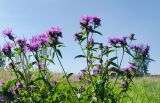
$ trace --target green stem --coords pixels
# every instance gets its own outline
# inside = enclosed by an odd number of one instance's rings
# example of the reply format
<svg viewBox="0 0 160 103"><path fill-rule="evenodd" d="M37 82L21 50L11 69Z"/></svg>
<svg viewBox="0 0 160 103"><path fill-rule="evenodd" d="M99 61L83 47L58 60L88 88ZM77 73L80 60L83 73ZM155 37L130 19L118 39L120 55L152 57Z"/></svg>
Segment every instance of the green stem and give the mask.
<svg viewBox="0 0 160 103"><path fill-rule="evenodd" d="M67 74L61 62L57 52L56 49L56 47L54 47L54 48L56 52L55 53L58 60L62 69L68 84L69 84L70 87L72 91L76 97L79 103L79 99L78 96L77 96L75 91L73 89L73 87L72 87L70 82L68 78L67 79Z"/></svg>
<svg viewBox="0 0 160 103"><path fill-rule="evenodd" d="M123 62L124 52L124 48L123 46L123 51L120 63L118 67L119 70L121 68L122 60ZM116 80L115 80L113 88L114 88L119 76L119 74L117 74Z"/></svg>

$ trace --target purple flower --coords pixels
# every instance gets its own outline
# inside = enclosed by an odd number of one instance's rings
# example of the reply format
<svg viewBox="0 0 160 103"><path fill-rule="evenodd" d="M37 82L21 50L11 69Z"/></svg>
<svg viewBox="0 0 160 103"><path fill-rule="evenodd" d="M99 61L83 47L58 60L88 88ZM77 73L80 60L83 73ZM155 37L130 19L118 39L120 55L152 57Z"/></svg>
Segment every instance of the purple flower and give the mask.
<svg viewBox="0 0 160 103"><path fill-rule="evenodd" d="M93 17L93 22L96 27L100 25L101 25L101 18L97 16Z"/></svg>
<svg viewBox="0 0 160 103"><path fill-rule="evenodd" d="M12 87L9 87L8 91L10 94L10 98L12 98L13 99L16 93L15 93L13 85Z"/></svg>
<svg viewBox="0 0 160 103"><path fill-rule="evenodd" d="M10 40L14 40L14 38L12 34L12 29L8 28L6 29L2 32L5 38L7 36Z"/></svg>
<svg viewBox="0 0 160 103"><path fill-rule="evenodd" d="M127 85L126 81L123 80L121 83L122 88L123 87L126 87Z"/></svg>
<svg viewBox="0 0 160 103"><path fill-rule="evenodd" d="M8 28L6 29L2 32L4 36L4 37L9 36L11 36L12 32L12 29Z"/></svg>
<svg viewBox="0 0 160 103"><path fill-rule="evenodd" d="M124 73L129 73L130 71L128 67L126 68L122 68L122 71L126 72Z"/></svg>
<svg viewBox="0 0 160 103"><path fill-rule="evenodd" d="M147 55L149 52L150 46L147 45L145 48L144 46L143 55Z"/></svg>
<svg viewBox="0 0 160 103"><path fill-rule="evenodd" d="M131 33L129 37L130 40L135 40L134 36L136 35L133 33Z"/></svg>
<svg viewBox="0 0 160 103"><path fill-rule="evenodd" d="M53 27L47 31L47 34L52 38L58 37L62 37L62 33L60 28L58 27Z"/></svg>
<svg viewBox="0 0 160 103"><path fill-rule="evenodd" d="M109 42L111 46L112 44L114 46L119 43L119 38L109 38Z"/></svg>
<svg viewBox="0 0 160 103"><path fill-rule="evenodd" d="M80 22L81 27L83 28L87 28L89 30L93 30L91 29L94 25L94 27L97 27L101 25L101 18L97 16L82 16Z"/></svg>
<svg viewBox="0 0 160 103"><path fill-rule="evenodd" d="M90 44L94 44L94 39L91 37L88 42Z"/></svg>
<svg viewBox="0 0 160 103"><path fill-rule="evenodd" d="M16 77L11 75L7 78L10 80L14 79Z"/></svg>
<svg viewBox="0 0 160 103"><path fill-rule="evenodd" d="M0 96L0 102L4 102L4 97L2 96Z"/></svg>
<svg viewBox="0 0 160 103"><path fill-rule="evenodd" d="M140 45L131 45L130 49L134 51L139 53L141 56L146 57L144 56L148 55L150 47L151 46L146 45L148 46Z"/></svg>
<svg viewBox="0 0 160 103"><path fill-rule="evenodd" d="M27 46L25 46L23 47L23 51L26 52L30 51L29 46L28 44Z"/></svg>
<svg viewBox="0 0 160 103"><path fill-rule="evenodd" d="M74 40L76 41L80 41L81 40L83 36L81 34L77 33L74 35Z"/></svg>
<svg viewBox="0 0 160 103"><path fill-rule="evenodd" d="M29 40L33 43L35 43L39 45L43 45L48 43L49 41L49 39L47 33L42 33L42 34L34 36Z"/></svg>
<svg viewBox="0 0 160 103"><path fill-rule="evenodd" d="M129 67L129 71L133 71L132 72L136 71L136 67L137 68L134 64L130 64Z"/></svg>
<svg viewBox="0 0 160 103"><path fill-rule="evenodd" d="M40 62L35 64L39 67L37 68L41 69L44 68L44 64Z"/></svg>
<svg viewBox="0 0 160 103"><path fill-rule="evenodd" d="M0 80L0 86L1 86L6 82L4 80Z"/></svg>
<svg viewBox="0 0 160 103"><path fill-rule="evenodd" d="M45 44L49 42L49 39L47 33L43 33L43 34L38 35L38 38L41 44Z"/></svg>
<svg viewBox="0 0 160 103"><path fill-rule="evenodd" d="M74 78L78 81L80 81L82 77L80 76L82 75L78 75Z"/></svg>
<svg viewBox="0 0 160 103"><path fill-rule="evenodd" d="M127 37L123 37L121 38L120 38L118 42L123 46L126 46L127 44L127 40L126 42Z"/></svg>
<svg viewBox="0 0 160 103"><path fill-rule="evenodd" d="M23 39L19 39L15 42L18 44L21 44L26 45L27 43L27 39L25 38L21 38Z"/></svg>
<svg viewBox="0 0 160 103"><path fill-rule="evenodd" d="M81 70L83 76L87 75L87 73L88 75L87 70L83 69L85 70Z"/></svg>
<svg viewBox="0 0 160 103"><path fill-rule="evenodd" d="M94 68L93 71L93 75L95 75L99 73L100 72L99 68Z"/></svg>
<svg viewBox="0 0 160 103"><path fill-rule="evenodd" d="M81 26L85 26L83 27L88 26L89 23L92 22L93 18L93 16L82 16L80 22Z"/></svg>
<svg viewBox="0 0 160 103"><path fill-rule="evenodd" d="M57 80L52 80L52 84L56 85L57 84Z"/></svg>
<svg viewBox="0 0 160 103"><path fill-rule="evenodd" d="M5 55L9 55L11 52L12 45L9 43L7 43L3 46L2 51Z"/></svg>
<svg viewBox="0 0 160 103"><path fill-rule="evenodd" d="M34 52L38 51L39 47L39 44L35 42L31 42L28 46L28 49L31 51L36 51Z"/></svg>
<svg viewBox="0 0 160 103"><path fill-rule="evenodd" d="M16 85L17 88L23 88L23 84L21 82L17 82Z"/></svg>
<svg viewBox="0 0 160 103"><path fill-rule="evenodd" d="M27 44L27 39L25 38L23 38L18 40L17 39L16 44L18 44L20 46L23 51L25 51L24 48Z"/></svg>
<svg viewBox="0 0 160 103"><path fill-rule="evenodd" d="M131 44L130 49L134 51L138 51L140 48L140 46L136 45L132 45Z"/></svg>
<svg viewBox="0 0 160 103"><path fill-rule="evenodd" d="M121 38L109 38L109 41L110 45L115 46L118 44L120 44L122 46L126 46L127 44L127 40L126 42L127 37L123 37Z"/></svg>

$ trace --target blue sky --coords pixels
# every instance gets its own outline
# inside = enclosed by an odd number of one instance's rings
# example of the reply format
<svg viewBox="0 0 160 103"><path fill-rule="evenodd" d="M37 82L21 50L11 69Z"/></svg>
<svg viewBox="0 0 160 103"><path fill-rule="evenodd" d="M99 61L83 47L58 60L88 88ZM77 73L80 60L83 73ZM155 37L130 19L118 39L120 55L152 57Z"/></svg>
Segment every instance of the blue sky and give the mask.
<svg viewBox="0 0 160 103"><path fill-rule="evenodd" d="M160 22L160 5L159 7L160 1L158 0L101 0L0 0L0 31L4 30L4 29L9 27L13 29L14 33L21 37L30 37L33 35L41 33L45 31L52 26L60 26L62 29L64 37L62 40L65 44L66 48L62 49L63 57L62 61L67 71L72 72L77 72L85 67L85 63L81 60L76 60L72 58L81 52L79 52L80 49L73 39L73 33L80 31L79 24L79 20L81 16L86 15L96 15L102 17L102 25L100 28L101 32L104 34L103 37L97 35L96 39L102 41L103 43L107 43L107 38L110 36L117 37L122 35L125 36L131 33L136 33L137 43L143 43L147 44L151 46L151 57L157 62L152 62L149 67L149 72L153 74L160 74L160 33L160 28L159 30ZM52 71L58 71L59 66L50 67ZM3 44L4 42L3 38L0 38L0 43Z"/></svg>

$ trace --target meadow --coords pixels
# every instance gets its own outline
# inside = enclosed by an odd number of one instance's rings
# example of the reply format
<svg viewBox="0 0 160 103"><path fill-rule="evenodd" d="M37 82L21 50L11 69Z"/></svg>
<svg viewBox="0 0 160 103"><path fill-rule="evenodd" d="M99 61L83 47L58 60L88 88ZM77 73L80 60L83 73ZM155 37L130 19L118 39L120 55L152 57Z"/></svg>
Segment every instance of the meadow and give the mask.
<svg viewBox="0 0 160 103"><path fill-rule="evenodd" d="M130 90L127 94L128 94L127 98L123 98L122 101L118 101L121 103L160 103L160 78L158 77L143 77L141 78L136 78L132 81L134 81L133 85L131 85ZM0 80L9 80L8 76L9 77L11 73L10 73L6 71L4 71L1 67L0 74ZM70 79L72 86L79 87L84 86L81 82L76 80L76 76L72 76ZM63 74L61 73L52 73L54 79L58 80L58 79L62 78ZM63 84L67 84L68 83L64 80ZM129 95L129 99L128 97Z"/></svg>
<svg viewBox="0 0 160 103"><path fill-rule="evenodd" d="M148 68L149 63L154 60L150 58L150 45L138 44L131 43L136 40L133 32L129 36L115 37L109 37L108 40L107 45L97 41L95 41L94 36L97 35L104 35L97 28L101 27L101 18L97 16L83 16L80 21L80 31L74 34L74 39L80 47L81 54L75 55L75 60L80 58L86 61L82 70L80 70L78 74L70 73L66 72L65 68L61 61L63 57L60 49L66 46L61 40L63 33L59 27L52 27L43 33L33 36L29 39L23 38L18 39L9 27L2 32L4 37L4 38L8 38L7 43L3 45L2 50L2 54L1 58L6 58L7 62L5 71L2 70L1 73L3 78L0 82L0 102L8 103L9 102L32 103L100 103L152 103L159 101L156 92L153 91L159 91L158 85L158 81L147 78L143 78L137 79L137 78L145 76L147 74ZM57 60L60 66L63 73L52 73L49 68L50 67L56 65L55 60ZM128 55L130 57L131 61L128 60L127 66L122 68L122 64L124 59L124 55ZM121 52L120 54L117 52Z"/></svg>

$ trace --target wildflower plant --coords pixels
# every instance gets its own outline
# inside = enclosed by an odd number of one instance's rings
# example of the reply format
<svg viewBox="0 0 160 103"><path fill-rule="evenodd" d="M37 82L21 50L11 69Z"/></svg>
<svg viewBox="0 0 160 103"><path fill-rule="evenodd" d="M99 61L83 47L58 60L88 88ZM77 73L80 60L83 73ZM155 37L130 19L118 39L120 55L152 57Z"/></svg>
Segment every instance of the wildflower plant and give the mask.
<svg viewBox="0 0 160 103"><path fill-rule="evenodd" d="M8 60L8 70L14 73L15 78L8 81L0 80L0 102L20 102L25 103L29 102L55 103L59 103L63 102L68 103L114 103L122 101L123 97L128 98L127 91L130 90L130 85L132 85L134 76L135 76L138 69L138 65L134 62L130 62L128 67L124 68L121 66L125 54L127 54L135 60L140 56L134 55L135 52L140 52L137 46L131 46L131 42L135 40L134 33L127 37L115 38L110 38L106 44L101 43L94 40L95 35L104 35L96 29L101 26L101 18L97 16L83 16L80 21L81 32L75 33L74 37L80 46L82 53L74 58L83 58L86 62L85 69L82 69L77 77L77 79L80 84L79 86L72 86L73 82L69 79L74 73L67 73L61 62L62 55L60 49L65 46L60 40L63 36L62 30L58 27L53 27L45 32L38 35L33 36L29 39L24 38L18 39L13 33L12 29L8 29L4 30L2 34L6 41L2 48L2 52ZM55 65L55 59L57 59L60 65L64 75L61 79L58 80L52 77L52 75L48 68ZM148 58L147 54L149 53L149 46L143 48L143 57ZM122 50L122 57L118 56L117 50ZM146 60L143 58L138 58L141 60ZM113 54L117 54L114 57Z"/></svg>
<svg viewBox="0 0 160 103"><path fill-rule="evenodd" d="M131 34L131 35L127 37L115 38L109 38L108 43L107 45L101 43L94 40L94 36L98 34L98 35L102 35L103 34L96 30L101 26L101 18L96 16L83 16L80 21L81 31L75 34L75 41L77 41L82 50L82 54L76 56L75 58L82 58L86 60L86 68L82 70L80 76L79 74L79 79L82 83L85 89L84 91L79 92L79 100L82 102L86 101L102 103L110 103L110 102L114 103L123 99L123 97L128 97L127 92L129 89L137 70L137 65L135 65L135 63L130 62L128 67L126 68L122 68L121 66L124 56L124 54L128 54L131 58L136 59L136 58L132 53L131 48L130 50L131 42L135 40L134 35L136 34ZM120 57L117 55L117 50L121 50L122 52L122 56ZM112 73L114 72L116 77L114 78L116 79L111 79L112 76L110 75L111 71ZM146 46L145 53L148 53L148 50ZM114 57L110 57L112 56L110 55L115 53L116 54ZM120 60L118 63L118 59Z"/></svg>

